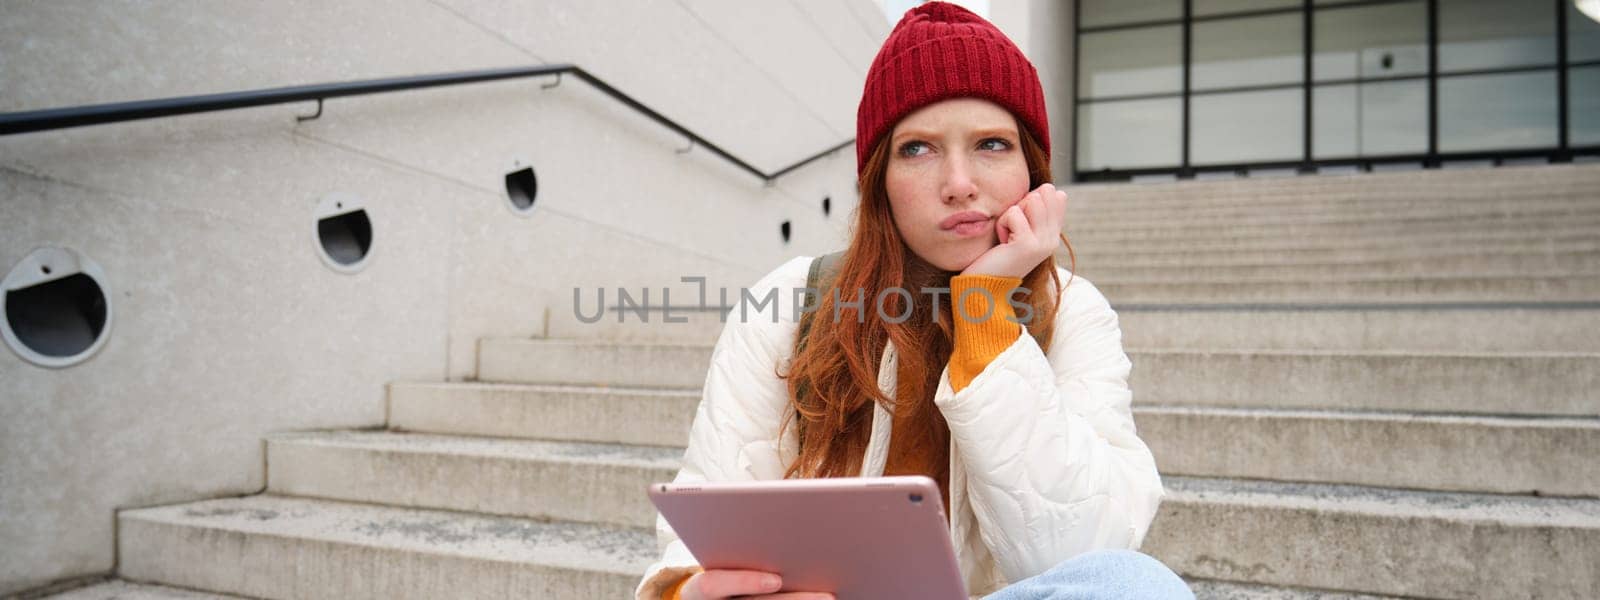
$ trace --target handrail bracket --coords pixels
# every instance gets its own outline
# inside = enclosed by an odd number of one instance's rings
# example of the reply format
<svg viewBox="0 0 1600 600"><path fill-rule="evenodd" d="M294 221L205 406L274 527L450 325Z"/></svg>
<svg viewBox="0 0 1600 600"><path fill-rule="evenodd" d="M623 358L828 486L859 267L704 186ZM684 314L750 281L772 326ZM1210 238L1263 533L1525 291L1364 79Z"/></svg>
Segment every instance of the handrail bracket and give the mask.
<svg viewBox="0 0 1600 600"><path fill-rule="evenodd" d="M316 111L313 115L305 116L297 115L296 118L297 122L302 122L317 119L322 115L324 99L322 98L316 98L317 106Z"/></svg>

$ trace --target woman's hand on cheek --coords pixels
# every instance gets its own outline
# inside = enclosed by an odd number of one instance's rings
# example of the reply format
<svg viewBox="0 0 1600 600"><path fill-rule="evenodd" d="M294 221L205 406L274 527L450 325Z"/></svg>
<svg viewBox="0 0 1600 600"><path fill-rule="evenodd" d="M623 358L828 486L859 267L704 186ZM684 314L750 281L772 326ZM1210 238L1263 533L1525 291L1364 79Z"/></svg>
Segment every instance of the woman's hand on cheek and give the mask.
<svg viewBox="0 0 1600 600"><path fill-rule="evenodd" d="M1065 193L1046 183L1025 195L1021 200L1004 211L996 221L999 244L982 254L963 270L961 274L980 274L1022 278L1059 248L1067 198Z"/></svg>

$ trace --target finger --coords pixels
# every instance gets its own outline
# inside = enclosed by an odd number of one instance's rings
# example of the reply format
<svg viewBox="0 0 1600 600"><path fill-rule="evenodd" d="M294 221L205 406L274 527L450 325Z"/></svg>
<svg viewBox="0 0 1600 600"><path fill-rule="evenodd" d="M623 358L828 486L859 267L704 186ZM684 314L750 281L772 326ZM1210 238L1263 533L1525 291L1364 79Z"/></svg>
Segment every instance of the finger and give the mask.
<svg viewBox="0 0 1600 600"><path fill-rule="evenodd" d="M1037 188L1037 192L1040 197L1040 209L1048 209L1060 190L1051 183L1047 183L1042 184ZM1042 218L1048 216L1048 211L1042 211L1039 216Z"/></svg>
<svg viewBox="0 0 1600 600"><path fill-rule="evenodd" d="M1004 210L999 217L996 218L995 226L1000 245L1008 243L1012 229L1007 223L1007 215L1017 209L1016 204Z"/></svg>
<svg viewBox="0 0 1600 600"><path fill-rule="evenodd" d="M1046 203L1049 208L1050 218L1054 225L1054 230L1058 232L1064 229L1066 206L1068 201L1068 197L1066 193L1058 190L1053 195L1053 200Z"/></svg>
<svg viewBox="0 0 1600 600"><path fill-rule="evenodd" d="M1046 192L1041 185L1041 188L1029 194L1018 204L1023 212L1028 222L1033 223L1037 222L1043 215L1041 210Z"/></svg>
<svg viewBox="0 0 1600 600"><path fill-rule="evenodd" d="M1022 207L1030 230L1035 238L1043 237L1048 234L1051 226L1050 217L1050 211L1048 204L1055 192L1048 190L1043 190Z"/></svg>
<svg viewBox="0 0 1600 600"><path fill-rule="evenodd" d="M752 596L748 598L762 600L835 600L835 596L831 593L809 592L786 592L786 593Z"/></svg>
<svg viewBox="0 0 1600 600"><path fill-rule="evenodd" d="M781 588L781 579L775 574L760 571L738 570L708 570L693 576L699 581L691 581L685 586L696 585L700 596L709 599L719 599L731 597L776 592Z"/></svg>
<svg viewBox="0 0 1600 600"><path fill-rule="evenodd" d="M1064 201L1067 196L1065 191L1049 183L1041 185L1041 195L1045 200L1045 207L1053 209L1064 209L1064 204L1059 201Z"/></svg>
<svg viewBox="0 0 1600 600"><path fill-rule="evenodd" d="M1019 205L1011 208L1004 212L999 220L999 225L1007 230L1008 234L1002 243L1009 243L1026 242L1034 237L1024 212L1025 208Z"/></svg>
<svg viewBox="0 0 1600 600"><path fill-rule="evenodd" d="M1010 205L1014 206L1021 205L1025 201L1031 196L1038 195L1039 191L1036 187L1036 189L1026 192L1023 196L1019 198Z"/></svg>

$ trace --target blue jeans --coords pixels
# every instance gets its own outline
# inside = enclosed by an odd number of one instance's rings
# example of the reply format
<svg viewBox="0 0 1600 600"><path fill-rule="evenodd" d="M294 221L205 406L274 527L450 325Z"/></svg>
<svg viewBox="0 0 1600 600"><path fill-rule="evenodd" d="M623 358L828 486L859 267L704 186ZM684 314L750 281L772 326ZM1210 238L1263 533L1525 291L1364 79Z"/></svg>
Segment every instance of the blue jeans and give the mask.
<svg viewBox="0 0 1600 600"><path fill-rule="evenodd" d="M1046 572L1010 585L988 596L983 600L1192 600L1196 597L1183 580L1159 561L1145 554L1128 550L1099 550L1085 553L1066 560Z"/></svg>

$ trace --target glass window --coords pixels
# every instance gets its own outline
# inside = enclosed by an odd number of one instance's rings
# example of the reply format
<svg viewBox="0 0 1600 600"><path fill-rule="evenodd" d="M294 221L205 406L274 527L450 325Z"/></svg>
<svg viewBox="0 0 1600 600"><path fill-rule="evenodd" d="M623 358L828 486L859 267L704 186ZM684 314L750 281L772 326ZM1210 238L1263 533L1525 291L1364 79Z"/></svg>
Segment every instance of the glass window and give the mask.
<svg viewBox="0 0 1600 600"><path fill-rule="evenodd" d="M1471 153L1555 148L1562 136L1556 47L1564 38L1569 63L1566 134L1573 146L1600 145L1600 18L1586 15L1566 0L1079 0L1080 27L1107 29L1078 35L1077 96L1087 100L1077 106L1077 170L1171 169L1181 166L1187 136L1190 167L1228 170L1237 164L1297 162L1304 157L1310 127L1312 159L1416 160L1428 150L1430 116L1438 125L1438 152ZM1437 95L1429 96L1429 8L1438 9ZM1186 6L1192 10L1190 47L1183 48L1184 25L1148 23L1181 21ZM1181 96L1186 74L1192 87L1186 125ZM1304 91L1306 52L1310 51L1312 89ZM1311 6L1312 39L1305 39L1305 6ZM1304 93L1310 93L1314 110L1307 116ZM1557 31L1558 15L1564 18L1566 31ZM1185 49L1192 63L1184 73Z"/></svg>
<svg viewBox="0 0 1600 600"><path fill-rule="evenodd" d="M1080 55L1078 93L1080 97L1091 98L1154 93L1182 92L1181 28L1177 26L1154 27L1083 34L1080 38Z"/></svg>
<svg viewBox="0 0 1600 600"><path fill-rule="evenodd" d="M1303 94L1301 89L1292 89L1196 95L1191 100L1191 162L1196 165L1246 162L1299 160L1303 155Z"/></svg>
<svg viewBox="0 0 1600 600"><path fill-rule="evenodd" d="M1426 74L1428 65L1427 27L1427 4L1419 2L1318 10L1314 14L1314 31L1313 78L1317 81Z"/></svg>
<svg viewBox="0 0 1600 600"><path fill-rule="evenodd" d="M1182 19L1182 0L1080 0L1080 27L1084 28L1131 23Z"/></svg>
<svg viewBox="0 0 1600 600"><path fill-rule="evenodd" d="M1260 10L1293 7L1298 7L1302 4L1300 0L1194 0L1192 13L1196 16L1206 16Z"/></svg>
<svg viewBox="0 0 1600 600"><path fill-rule="evenodd" d="M1428 144L1428 101L1426 81L1399 81L1323 86L1313 89L1313 155L1317 159L1426 153Z"/></svg>
<svg viewBox="0 0 1600 600"><path fill-rule="evenodd" d="M1191 78L1193 89L1200 90L1254 85L1301 82L1304 72L1301 16L1294 14L1269 16L1193 23L1194 48Z"/></svg>
<svg viewBox="0 0 1600 600"><path fill-rule="evenodd" d="M1443 152L1476 151L1556 146L1557 142L1557 127L1556 74L1551 70L1537 72L1447 77L1438 80L1439 104L1439 150Z"/></svg>
<svg viewBox="0 0 1600 600"><path fill-rule="evenodd" d="M1523 0L1439 0L1439 64L1441 73L1523 66L1555 64L1555 15L1552 2Z"/></svg>
<svg viewBox="0 0 1600 600"><path fill-rule="evenodd" d="M1569 109L1569 144L1574 146L1600 144L1600 67L1582 67L1569 70L1568 87Z"/></svg>
<svg viewBox="0 0 1600 600"><path fill-rule="evenodd" d="M1078 144L1077 162L1079 170L1119 169L1152 167L1178 167L1181 162L1181 118L1182 104L1179 98L1088 103L1079 105L1077 126Z"/></svg>
<svg viewBox="0 0 1600 600"><path fill-rule="evenodd" d="M1564 2L1567 13L1568 56L1569 62L1600 60L1600 23L1596 21L1600 16L1590 17L1578 10L1573 2Z"/></svg>

